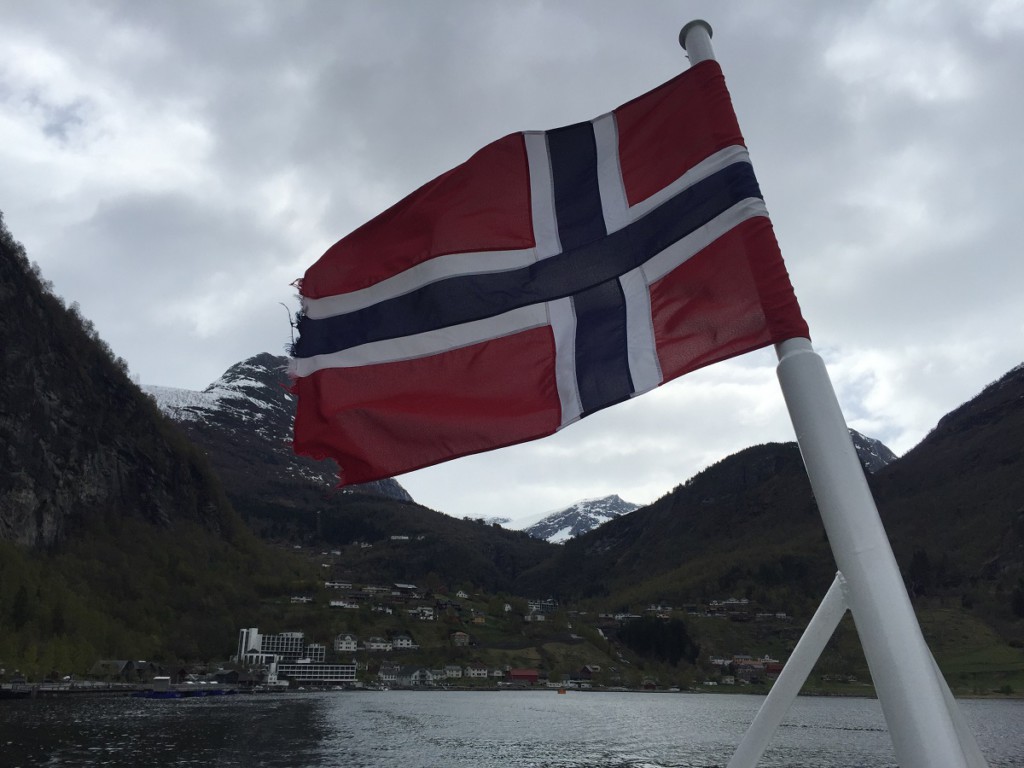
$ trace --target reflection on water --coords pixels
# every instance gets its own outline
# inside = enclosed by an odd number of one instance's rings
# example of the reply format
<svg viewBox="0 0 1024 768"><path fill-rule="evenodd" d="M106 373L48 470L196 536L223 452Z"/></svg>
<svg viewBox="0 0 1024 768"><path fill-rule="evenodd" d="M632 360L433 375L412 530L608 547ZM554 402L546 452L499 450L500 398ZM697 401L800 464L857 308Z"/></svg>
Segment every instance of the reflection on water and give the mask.
<svg viewBox="0 0 1024 768"><path fill-rule="evenodd" d="M532 768L682 768L725 765L762 699L743 695L587 693L574 691L565 696L539 692L359 692L265 695L173 700L117 698L61 699L0 702L0 763L6 768L25 766L265 766L269 768L380 768L386 766L413 768L528 766ZM796 704L759 765L816 768L855 768L896 765L878 703L867 699L801 699ZM961 705L992 767L1024 765L1024 739L1017 729L1024 712L1024 702L966 701Z"/></svg>
<svg viewBox="0 0 1024 768"><path fill-rule="evenodd" d="M323 731L320 701L300 696L279 699L238 696L199 699L163 700L106 697L0 702L0 763L6 768L41 765L62 766L193 766L318 766Z"/></svg>

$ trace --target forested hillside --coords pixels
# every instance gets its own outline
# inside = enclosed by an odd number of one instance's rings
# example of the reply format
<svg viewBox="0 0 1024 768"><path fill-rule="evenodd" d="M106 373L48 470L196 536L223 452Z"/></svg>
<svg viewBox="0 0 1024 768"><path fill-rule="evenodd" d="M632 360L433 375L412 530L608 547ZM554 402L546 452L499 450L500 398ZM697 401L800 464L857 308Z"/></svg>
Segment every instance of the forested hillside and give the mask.
<svg viewBox="0 0 1024 768"><path fill-rule="evenodd" d="M174 661L224 655L240 623L254 619L263 596L284 593L307 576L307 565L263 546L242 524L203 455L128 378L124 366L77 311L57 298L0 220L0 457L0 658L0 667L39 674L86 669L99 657L119 656Z"/></svg>
<svg viewBox="0 0 1024 768"><path fill-rule="evenodd" d="M296 474L276 450L287 415L277 411L277 431L255 439L240 432L256 419L210 420L186 434L130 381L121 362L76 310L57 297L0 220L0 628L0 669L22 669L35 677L87 670L98 657L146 658L172 665L228 657L242 626L263 626L272 631L302 631L302 615L325 636L353 627L402 627L410 618L381 619L365 604L355 620L328 609L289 610L289 595L324 595L325 578L369 584L415 583L432 594L464 589L482 614L515 598L558 598L557 619L543 626L456 616L434 631L441 648L450 629L478 630L495 652L510 648L555 670L577 662L581 642L605 664L632 652L633 672L705 664L676 679L714 673L705 665L708 653L789 652L834 575L835 567L796 444L757 445L719 461L653 503L558 546L480 520L459 520L393 495L337 491L322 479ZM943 669L958 676L963 692L1024 685L1024 376L1022 365L944 418L920 445L869 477L912 596ZM851 625L846 623L821 664L832 675L865 674ZM664 633L642 624L636 634L608 614L660 614L679 656L643 658Z"/></svg>
<svg viewBox="0 0 1024 768"><path fill-rule="evenodd" d="M791 443L754 446L722 460L694 477L648 507L609 522L594 531L566 543L558 556L523 578L528 582L557 584L560 596L612 600L628 605L663 601L675 604L735 596L753 598L791 613L801 613L823 594L835 571L798 449Z"/></svg>
<svg viewBox="0 0 1024 768"><path fill-rule="evenodd" d="M965 607L988 614L1006 636L1024 641L1020 626L1024 613L1024 366L1018 366L959 408L946 415L917 447L877 475L875 488L883 518L913 595L921 602L933 602L943 597L957 598Z"/></svg>

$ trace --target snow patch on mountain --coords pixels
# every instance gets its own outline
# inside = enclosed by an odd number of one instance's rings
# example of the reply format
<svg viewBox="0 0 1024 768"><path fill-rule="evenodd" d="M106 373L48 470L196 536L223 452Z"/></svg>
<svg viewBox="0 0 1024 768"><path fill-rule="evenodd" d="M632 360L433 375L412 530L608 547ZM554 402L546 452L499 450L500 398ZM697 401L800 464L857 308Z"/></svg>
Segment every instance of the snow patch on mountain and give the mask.
<svg viewBox="0 0 1024 768"><path fill-rule="evenodd" d="M573 526L567 526L559 530L547 537L547 541L550 543L556 543L560 544L564 543L573 537Z"/></svg>
<svg viewBox="0 0 1024 768"><path fill-rule="evenodd" d="M605 497L581 500L566 508L545 515L534 523L529 520L520 521L515 527L525 531L535 538L543 539L552 543L562 543L591 530L615 518L638 509L639 505L623 500L617 494Z"/></svg>
<svg viewBox="0 0 1024 768"><path fill-rule="evenodd" d="M872 474L896 460L897 456L885 445L879 440L866 436L852 429L848 430L859 458L866 472Z"/></svg>
<svg viewBox="0 0 1024 768"><path fill-rule="evenodd" d="M153 398L161 411L177 421L188 421L198 419L201 412L215 407L215 402L205 392L153 385L143 385L142 389Z"/></svg>
<svg viewBox="0 0 1024 768"><path fill-rule="evenodd" d="M332 461L317 461L296 455L292 449L292 433L296 399L289 389L288 358L263 353L231 366L222 376L201 391L150 385L141 387L153 398L160 410L173 420L197 430L200 436L205 429L230 437L231 451L252 456L274 454L279 458L269 465L292 477L331 487L337 485L337 465ZM360 492L372 492L406 501L412 500L406 491L392 478L351 488ZM256 466L267 467L267 461L257 461Z"/></svg>

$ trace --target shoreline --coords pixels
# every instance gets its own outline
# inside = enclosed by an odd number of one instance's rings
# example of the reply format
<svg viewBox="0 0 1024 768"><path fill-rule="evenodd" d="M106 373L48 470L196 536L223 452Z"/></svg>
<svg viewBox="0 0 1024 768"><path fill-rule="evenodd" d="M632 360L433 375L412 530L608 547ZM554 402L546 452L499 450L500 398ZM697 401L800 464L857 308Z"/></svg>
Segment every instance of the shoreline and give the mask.
<svg viewBox="0 0 1024 768"><path fill-rule="evenodd" d="M595 694L610 693L642 693L664 695L680 694L699 695L743 695L766 696L770 688L759 688L755 690L710 688L672 689L655 689L616 687L598 687L582 688L571 686L540 685L534 686L449 686L386 687L301 687L269 691L230 687L232 694L259 696L270 694L344 693L359 692L387 693L392 691L426 693L514 692ZM72 683L0 684L0 701L91 696L137 696L154 691L152 684ZM854 698L877 699L873 689L866 691L809 691L800 693L798 697L815 698ZM969 700L1024 700L1024 695L993 692L989 693L954 694L954 698ZM201 698L211 694L204 688L174 688L186 694L180 698Z"/></svg>

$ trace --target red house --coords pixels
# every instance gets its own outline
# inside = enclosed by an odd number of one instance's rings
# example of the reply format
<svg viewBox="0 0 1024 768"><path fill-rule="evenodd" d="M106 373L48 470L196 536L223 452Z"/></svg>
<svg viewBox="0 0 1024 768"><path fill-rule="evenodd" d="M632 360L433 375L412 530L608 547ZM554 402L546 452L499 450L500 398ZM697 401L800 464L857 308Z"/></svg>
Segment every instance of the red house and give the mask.
<svg viewBox="0 0 1024 768"><path fill-rule="evenodd" d="M509 681L516 682L525 682L531 684L537 684L539 672L535 669L531 669L522 668L518 669L509 669L506 676Z"/></svg>

